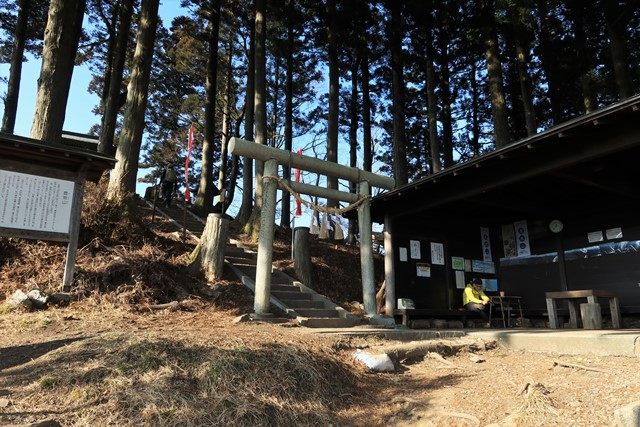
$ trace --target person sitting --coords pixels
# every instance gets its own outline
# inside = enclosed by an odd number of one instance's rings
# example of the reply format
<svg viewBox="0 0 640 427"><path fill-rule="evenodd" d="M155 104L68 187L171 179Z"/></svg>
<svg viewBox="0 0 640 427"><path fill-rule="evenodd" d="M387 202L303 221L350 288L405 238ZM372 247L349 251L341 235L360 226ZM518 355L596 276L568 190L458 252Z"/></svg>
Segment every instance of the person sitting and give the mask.
<svg viewBox="0 0 640 427"><path fill-rule="evenodd" d="M473 278L471 283L467 284L463 292L463 305L465 309L479 313L483 319L488 322L488 316L486 312L486 309L490 303L490 299L484 292L482 288L482 280L478 278Z"/></svg>

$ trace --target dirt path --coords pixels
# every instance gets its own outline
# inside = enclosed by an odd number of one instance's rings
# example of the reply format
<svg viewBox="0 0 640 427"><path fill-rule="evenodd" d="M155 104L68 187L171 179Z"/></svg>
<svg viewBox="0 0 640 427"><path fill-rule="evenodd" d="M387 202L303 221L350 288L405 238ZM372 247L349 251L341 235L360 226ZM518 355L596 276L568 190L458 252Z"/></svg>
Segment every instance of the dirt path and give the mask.
<svg viewBox="0 0 640 427"><path fill-rule="evenodd" d="M100 357L102 369L117 348L132 339L151 343L178 342L190 349L196 348L275 349L280 353L290 348L312 357L326 357L347 367L354 382L343 390L327 389L327 393L344 393L344 396L328 396L327 401L335 398L343 403L327 412L339 425L485 425L502 421L523 425L610 425L613 409L640 398L640 361L631 358L565 357L526 353L497 349L480 352L485 362L473 363L468 352L446 357L447 363L434 358L403 364L397 373L371 374L354 363L350 356L356 346L374 349L385 343L377 339L352 339L318 336L303 328L261 324L233 324L232 320L238 311L207 307L192 313L184 312L142 314L108 306L85 304L74 307L22 314L11 313L0 316L0 397L9 400L8 406L0 408L0 424L31 422L51 417L65 424L83 424L99 413L76 405L66 412L61 410L61 403L69 404L72 394L78 394L77 383L55 387L56 374L76 365L74 376L95 370ZM554 366L555 360L595 368L599 372ZM76 358L71 361L59 353L66 348L77 348ZM528 397L519 393L528 382L539 393ZM310 415L296 414L299 423L319 422ZM98 398L94 403L86 395L81 402L92 402L97 408L108 404ZM300 381L293 389L306 387ZM69 394L63 399L59 398L62 391ZM135 389L135 382L126 386ZM113 348L107 343L118 343Z"/></svg>

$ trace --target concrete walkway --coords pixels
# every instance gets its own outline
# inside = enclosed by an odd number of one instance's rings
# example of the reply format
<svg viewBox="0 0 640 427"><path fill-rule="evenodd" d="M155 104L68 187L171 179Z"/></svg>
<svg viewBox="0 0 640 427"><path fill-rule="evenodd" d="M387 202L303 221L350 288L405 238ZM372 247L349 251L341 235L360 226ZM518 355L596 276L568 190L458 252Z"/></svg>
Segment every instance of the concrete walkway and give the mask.
<svg viewBox="0 0 640 427"><path fill-rule="evenodd" d="M640 357L640 329L602 330L560 330L538 329L490 329L468 330L419 330L399 328L395 329L387 329L363 326L343 329L316 329L313 333L329 334L339 336L362 337L377 337L390 340L407 341L415 341L435 339L468 337L489 340L494 340L507 348L532 352L553 353L568 355L619 356L632 357Z"/></svg>

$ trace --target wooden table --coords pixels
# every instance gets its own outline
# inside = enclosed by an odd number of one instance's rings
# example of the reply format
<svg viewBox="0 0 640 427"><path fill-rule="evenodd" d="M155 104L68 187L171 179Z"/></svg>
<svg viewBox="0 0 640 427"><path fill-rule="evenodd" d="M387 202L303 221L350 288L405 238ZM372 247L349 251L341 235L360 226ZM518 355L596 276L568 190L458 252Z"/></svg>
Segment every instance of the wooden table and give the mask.
<svg viewBox="0 0 640 427"><path fill-rule="evenodd" d="M571 290L573 291L548 292L545 294L549 318L550 328L555 329L559 328L556 302L559 300L567 300L569 309L570 323L570 328L577 328L581 326L581 321L579 303L578 299L586 298L589 303L597 303L597 298L607 298L609 302L613 327L620 328L620 310L617 296L611 292L603 290Z"/></svg>

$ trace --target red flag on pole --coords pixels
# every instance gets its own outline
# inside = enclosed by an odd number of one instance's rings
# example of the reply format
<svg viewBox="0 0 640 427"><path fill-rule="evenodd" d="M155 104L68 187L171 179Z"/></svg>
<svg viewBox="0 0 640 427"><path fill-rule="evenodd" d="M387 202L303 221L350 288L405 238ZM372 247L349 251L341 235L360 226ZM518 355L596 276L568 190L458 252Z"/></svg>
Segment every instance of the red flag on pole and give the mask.
<svg viewBox="0 0 640 427"><path fill-rule="evenodd" d="M302 215L301 204L300 200L296 198L296 209L295 214L296 216L300 216ZM295 178L296 182L300 182L301 173L300 169L296 169L295 174ZM298 151L297 149L297 154L301 155L303 151L300 148Z"/></svg>
<svg viewBox="0 0 640 427"><path fill-rule="evenodd" d="M190 192L188 174L189 176L189 170L190 156L192 149L194 137L194 125L192 124L189 130L188 137L188 150L185 162L185 190L184 197L186 202L191 202L191 196Z"/></svg>

